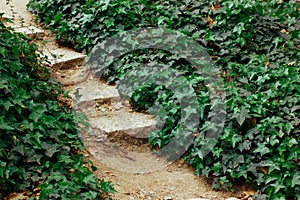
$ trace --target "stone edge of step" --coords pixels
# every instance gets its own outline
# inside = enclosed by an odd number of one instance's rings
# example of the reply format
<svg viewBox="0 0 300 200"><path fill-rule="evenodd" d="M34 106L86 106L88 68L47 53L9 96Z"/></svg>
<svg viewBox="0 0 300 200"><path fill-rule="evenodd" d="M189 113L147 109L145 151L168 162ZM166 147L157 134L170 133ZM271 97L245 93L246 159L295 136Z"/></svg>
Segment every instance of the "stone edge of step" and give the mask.
<svg viewBox="0 0 300 200"><path fill-rule="evenodd" d="M49 51L47 51L43 53L46 57L45 65L46 64L55 69L67 69L72 68L76 66L79 66L83 65L86 55L77 52L69 49L61 48L57 48L59 49L53 49ZM62 52L57 52L60 51Z"/></svg>
<svg viewBox="0 0 300 200"><path fill-rule="evenodd" d="M150 115L142 113L131 112L129 113L125 113L121 111L113 111L111 112L107 112L107 114L103 116L101 116L93 117L89 119L90 122L92 127L104 132L108 135L116 135L114 134L123 135L128 135L132 137L143 138L148 137L148 133L149 131L157 129L157 123L154 117ZM136 116L132 118L133 120L139 123L123 126L123 127L120 125L112 128L113 124L108 128L107 126L103 128L102 124L96 124L97 119L98 120L102 120L107 119L104 121L108 121L110 117L120 117L118 118L126 117L124 118L131 117L128 115ZM145 122L146 123L141 123L141 122Z"/></svg>
<svg viewBox="0 0 300 200"><path fill-rule="evenodd" d="M45 35L45 32L41 29L38 28L34 26L23 26L21 27L14 27L15 31L23 34L28 36L29 37L33 39L39 36L42 37L46 36Z"/></svg>
<svg viewBox="0 0 300 200"><path fill-rule="evenodd" d="M5 14L3 14L0 18L0 20L9 19L9 20L13 20L15 18L13 16Z"/></svg>

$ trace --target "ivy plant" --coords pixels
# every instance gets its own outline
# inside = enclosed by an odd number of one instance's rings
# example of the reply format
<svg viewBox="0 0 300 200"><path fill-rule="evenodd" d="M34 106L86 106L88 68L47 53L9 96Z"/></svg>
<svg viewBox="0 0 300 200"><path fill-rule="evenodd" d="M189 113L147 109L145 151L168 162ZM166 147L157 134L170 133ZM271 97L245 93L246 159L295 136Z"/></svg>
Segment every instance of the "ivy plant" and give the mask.
<svg viewBox="0 0 300 200"><path fill-rule="evenodd" d="M104 193L108 193L115 192L111 184L102 180L98 180L91 170L96 170L95 166L80 153L85 150L78 131L77 123L86 124L86 118L82 115L74 112L62 104L59 100L64 94L61 86L52 79L47 69L41 65L39 57L35 52L38 52L36 45L31 42L30 39L20 33L16 33L12 28L5 26L3 21L0 21L0 134L0 199L14 192L28 191L27 196L35 196L37 191L39 191L39 199L97 199L102 198Z"/></svg>

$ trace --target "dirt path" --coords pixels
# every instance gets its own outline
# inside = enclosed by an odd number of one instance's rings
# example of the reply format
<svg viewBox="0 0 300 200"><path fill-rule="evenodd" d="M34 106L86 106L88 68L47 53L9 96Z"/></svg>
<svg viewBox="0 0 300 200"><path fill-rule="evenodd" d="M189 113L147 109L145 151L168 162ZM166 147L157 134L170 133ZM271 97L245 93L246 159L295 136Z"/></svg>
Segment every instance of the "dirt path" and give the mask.
<svg viewBox="0 0 300 200"><path fill-rule="evenodd" d="M90 153L88 156L94 163L98 169L96 174L100 179L104 179L112 182L118 192L111 196L114 199L127 200L143 199L160 200L186 200L194 198L215 199L221 200L234 196L230 193L226 192L217 192L212 190L204 178L196 177L193 173L193 169L179 160L173 163L168 163L152 154L145 138L136 138L129 134L141 132L146 132L152 128L153 124L153 119L149 116L142 114L133 112L130 107L126 102L120 100L116 89L112 86L107 85L91 76L82 78L87 74L78 71L80 67L80 63L73 58L68 59L67 55L65 59L60 61L59 68L63 65L67 65L68 70L56 69L53 73L57 80L67 84L66 89L71 90L71 96L74 97L77 90L85 99L79 105L79 109L87 115L90 120L93 131L82 133L84 143ZM27 25L32 25L33 16L25 10L27 1L13 0L11 3L17 13L16 17L15 24L22 26ZM7 6L5 0L0 0L1 11L11 16L10 6ZM53 44L49 44L51 49L56 51L61 48ZM24 19L24 23L18 23L20 18ZM75 82L78 78L83 81Z"/></svg>
<svg viewBox="0 0 300 200"><path fill-rule="evenodd" d="M212 191L206 183L204 179L199 178L193 175L193 170L186 165L179 162L176 162L165 168L154 172L142 174L135 174L122 172L108 167L100 163L96 160L94 160L100 170L98 172L100 177L104 177L105 179L115 183L115 188L119 192L112 196L115 199L133 200L134 199L173 200L177 199L184 200L194 198L217 199L224 199L230 197L231 194Z"/></svg>

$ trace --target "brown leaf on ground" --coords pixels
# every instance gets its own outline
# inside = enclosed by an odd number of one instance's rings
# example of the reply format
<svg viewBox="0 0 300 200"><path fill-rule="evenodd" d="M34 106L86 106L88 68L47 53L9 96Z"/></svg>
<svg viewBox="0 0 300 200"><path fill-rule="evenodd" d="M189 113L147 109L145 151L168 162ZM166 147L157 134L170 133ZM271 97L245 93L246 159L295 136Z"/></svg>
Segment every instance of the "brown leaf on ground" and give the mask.
<svg viewBox="0 0 300 200"><path fill-rule="evenodd" d="M207 25L209 25L209 26L213 24L214 24L214 20L209 16L207 16Z"/></svg>
<svg viewBox="0 0 300 200"><path fill-rule="evenodd" d="M220 5L216 4L212 5L210 8L210 10L215 11L219 9L220 9Z"/></svg>
<svg viewBox="0 0 300 200"><path fill-rule="evenodd" d="M3 200L25 200L29 199L29 197L24 195L26 195L26 193L24 192L20 193L13 193L6 197L5 196Z"/></svg>
<svg viewBox="0 0 300 200"><path fill-rule="evenodd" d="M287 34L290 33L285 29L283 29L279 32Z"/></svg>
<svg viewBox="0 0 300 200"><path fill-rule="evenodd" d="M296 64L296 61L293 61L287 64L290 66L292 66Z"/></svg>
<svg viewBox="0 0 300 200"><path fill-rule="evenodd" d="M254 194L255 196L256 191L253 189L249 190L243 191L243 195L244 195L243 199L248 199L246 200L250 199Z"/></svg>
<svg viewBox="0 0 300 200"><path fill-rule="evenodd" d="M260 167L260 170L265 174L267 174L268 173L268 169L264 167Z"/></svg>

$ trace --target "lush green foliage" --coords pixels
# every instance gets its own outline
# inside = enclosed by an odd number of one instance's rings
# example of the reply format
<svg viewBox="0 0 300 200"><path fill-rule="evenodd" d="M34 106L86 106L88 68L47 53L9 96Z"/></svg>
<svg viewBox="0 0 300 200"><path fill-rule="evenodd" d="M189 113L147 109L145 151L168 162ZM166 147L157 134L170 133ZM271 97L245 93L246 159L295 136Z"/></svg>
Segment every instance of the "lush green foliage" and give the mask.
<svg viewBox="0 0 300 200"><path fill-rule="evenodd" d="M189 151L185 154L184 159L196 168L197 174L213 177L213 187L217 188L221 187L230 188L235 180L245 180L256 184L259 193L273 199L291 199L300 198L300 161L299 157L300 129L300 110L299 43L299 13L295 2L281 2L276 0L260 1L249 0L217 1L182 1L178 0L162 1L133 1L129 0L97 1L92 0L88 1L55 1L31 0L31 5L41 21L52 27L57 34L58 38L66 42L76 41L72 44L79 49L89 50L97 43L119 31L128 30L135 27L150 26L166 27L180 31L193 38L205 47L222 73L227 95L226 99L227 115L224 130L216 145L208 155L204 157L201 148L209 145L202 133L209 128L209 112L214 104L209 98L209 91L205 84L205 80L200 74L196 74L188 63L176 55L156 49L152 50L137 51L124 55L119 63L111 65L105 72L110 81L121 80L137 80L151 72L145 71L139 76L129 73L136 67L150 62L154 65L162 63L166 66L173 69L180 69L189 83L193 85L199 101L200 122L199 133ZM152 146L162 147L172 140L176 135L181 114L180 104L172 92L160 85L145 81L140 87L135 87L130 100L137 110L148 108L152 109L157 104L167 112L160 116L165 123L161 130L150 134L150 142Z"/></svg>
<svg viewBox="0 0 300 200"><path fill-rule="evenodd" d="M30 44L30 39L21 34L16 33L10 28L6 27L0 21L0 136L0 199L9 193L27 190L32 191L36 188L40 188L40 199L98 199L102 196L100 191L107 192L112 192L113 188L110 184L103 181L99 182L95 176L89 169L97 170L92 163L79 154L84 147L78 134L76 123L81 123L85 124L85 117L79 114L74 114L72 110L60 105L57 100L63 96L63 92L58 84L51 80L46 68L42 67L36 54L37 48L34 44Z"/></svg>

